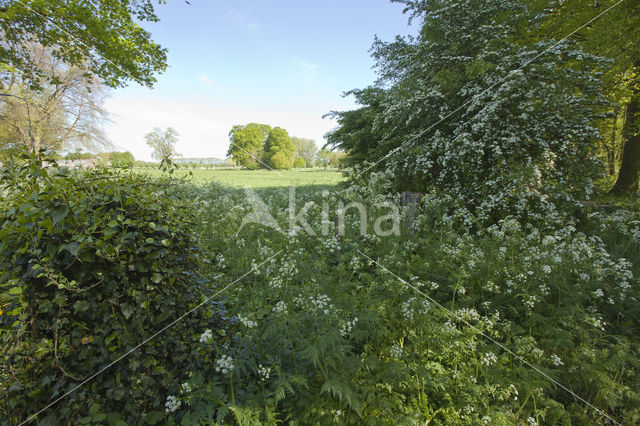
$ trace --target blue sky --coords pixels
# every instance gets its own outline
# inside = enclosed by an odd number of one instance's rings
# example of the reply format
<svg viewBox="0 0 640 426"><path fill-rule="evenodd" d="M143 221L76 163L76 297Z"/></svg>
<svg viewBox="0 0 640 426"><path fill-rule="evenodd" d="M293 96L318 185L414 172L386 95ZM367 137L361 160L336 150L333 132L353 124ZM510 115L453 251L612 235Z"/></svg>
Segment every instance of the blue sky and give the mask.
<svg viewBox="0 0 640 426"><path fill-rule="evenodd" d="M216 0L190 0L191 6L180 0L170 0L156 9L162 22L143 25L153 33L154 39L168 49L168 70L158 77L158 82L153 89L133 85L113 91L105 104L112 117L105 130L112 141L119 148L131 151L137 159L150 160L151 151L144 141L144 134L156 127L174 127L181 135L176 149L186 157L225 157L228 146L228 132L233 125L260 122L287 129L292 136L314 138L320 146L324 143L323 134L334 127L336 123L322 117L326 112L353 108L353 100L341 98L341 94L349 89L365 87L375 80L374 63L368 52L376 34L384 40L415 32L415 28L409 27L401 5L385 0L327 0L323 1L253 0L220 1Z"/></svg>

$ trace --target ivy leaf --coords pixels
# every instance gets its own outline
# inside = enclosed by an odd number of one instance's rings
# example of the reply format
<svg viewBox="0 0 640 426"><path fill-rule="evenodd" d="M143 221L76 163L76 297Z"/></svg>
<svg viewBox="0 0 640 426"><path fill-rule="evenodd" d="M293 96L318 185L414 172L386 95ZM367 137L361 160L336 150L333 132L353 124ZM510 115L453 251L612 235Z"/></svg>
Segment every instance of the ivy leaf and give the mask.
<svg viewBox="0 0 640 426"><path fill-rule="evenodd" d="M56 225L65 218L68 214L68 208L64 205L60 205L53 209L51 216L54 227Z"/></svg>
<svg viewBox="0 0 640 426"><path fill-rule="evenodd" d="M120 307L123 314L127 320L132 316L134 312L134 308L130 305L128 304L124 304L120 306Z"/></svg>

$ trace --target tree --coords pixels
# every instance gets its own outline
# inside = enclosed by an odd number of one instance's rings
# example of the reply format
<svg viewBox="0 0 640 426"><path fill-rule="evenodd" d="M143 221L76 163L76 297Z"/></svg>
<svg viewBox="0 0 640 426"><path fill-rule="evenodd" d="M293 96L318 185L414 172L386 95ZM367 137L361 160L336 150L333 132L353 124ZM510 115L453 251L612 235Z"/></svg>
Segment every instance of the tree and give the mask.
<svg viewBox="0 0 640 426"><path fill-rule="evenodd" d="M269 133L264 146L265 158L270 166L276 169L287 169L292 167L295 156L296 150L295 146L286 130L279 127L274 127Z"/></svg>
<svg viewBox="0 0 640 426"><path fill-rule="evenodd" d="M380 142L384 137L383 102L386 92L382 88L371 87L361 90L354 90L347 92L346 96L355 96L356 103L362 106L355 110L338 112L332 111L324 116L337 119L338 123L337 127L325 135L330 146L341 149L349 154L344 160L345 164L352 165L362 164L368 160L378 158L384 155Z"/></svg>
<svg viewBox="0 0 640 426"><path fill-rule="evenodd" d="M306 161L302 158L299 157L295 159L293 163L293 168L303 168L307 165Z"/></svg>
<svg viewBox="0 0 640 426"><path fill-rule="evenodd" d="M611 191L618 194L631 194L638 191L640 168L640 99L640 3L631 1L621 2L610 0L587 2L580 0L556 0L542 3L537 0L531 0L527 2L535 17L530 25L533 38L553 37L560 38L570 34L587 52L608 58L613 60L599 71L604 72L605 89L608 97L613 103L610 108L614 115L607 127L611 128L612 136L605 143L611 167L619 166L618 179ZM586 22L590 22L578 31L574 31ZM622 120L622 126L616 126L618 118ZM618 151L612 155L611 150Z"/></svg>
<svg viewBox="0 0 640 426"><path fill-rule="evenodd" d="M153 150L152 157L157 160L170 159L180 155L175 152L175 145L178 139L179 134L174 128L169 127L164 131L157 127L145 135L145 139L147 143Z"/></svg>
<svg viewBox="0 0 640 426"><path fill-rule="evenodd" d="M541 40L531 45L522 45L524 24L531 20L521 2L497 0L458 0L446 3L402 0L413 19L422 22L418 37L397 38L388 43L377 40L372 49L380 77L373 93L381 105L360 112L365 128L354 126L347 132L335 131L340 137L331 141L348 147L354 143L364 143L358 132L373 133L378 139L366 145L375 167L361 166L363 175L384 169L394 176L395 189L425 192L436 188L461 200L473 211L491 221L515 211L522 215L535 214L548 210L550 202L562 203L570 196L585 199L592 189L592 183L603 171L602 163L594 156L593 147L600 136L597 125L606 104L596 72L605 62L584 52L572 41Z"/></svg>
<svg viewBox="0 0 640 426"><path fill-rule="evenodd" d="M255 123L250 123L246 125L235 125L229 133L230 143L227 155L231 157L236 163L244 167L251 168L258 168L263 155L263 147L271 129L270 125Z"/></svg>
<svg viewBox="0 0 640 426"><path fill-rule="evenodd" d="M69 66L81 66L87 70L89 75L95 75L109 87L122 87L130 80L151 87L156 80L154 75L166 69L166 50L151 40L151 35L137 23L142 22L158 22L152 0L95 0L88 2L61 0L38 1L34 0L4 0L0 5L0 63L18 72L23 81L28 81L32 87L38 87L47 74L25 45L26 41L34 42L50 49L55 57ZM4 86L5 82L0 82L0 88Z"/></svg>
<svg viewBox="0 0 640 426"><path fill-rule="evenodd" d="M326 170L329 165L330 165L332 152L325 148L321 148L317 153L317 156L316 156L318 164L324 168Z"/></svg>
<svg viewBox="0 0 640 426"><path fill-rule="evenodd" d="M112 152L108 154L108 159L111 164L111 167L116 168L130 168L134 166L135 160L134 155L127 151L125 152Z"/></svg>
<svg viewBox="0 0 640 426"><path fill-rule="evenodd" d="M9 150L18 145L30 146L30 126L32 126L35 150L44 149L55 152L81 148L93 151L107 147L110 143L102 130L102 125L106 119L107 114L102 105L105 95L103 86L97 78L86 77L87 70L80 66L68 66L54 56L53 50L28 42L23 48L34 62L47 75L38 90L34 90L23 78L21 74L12 69L5 69L0 72L6 82L4 91L17 96L2 96L0 107L0 150Z"/></svg>
<svg viewBox="0 0 640 426"><path fill-rule="evenodd" d="M346 153L342 151L332 151L330 156L329 159L329 164L333 167L338 168L342 166L343 161L346 156Z"/></svg>
<svg viewBox="0 0 640 426"><path fill-rule="evenodd" d="M296 148L296 159L302 159L307 167L311 167L315 158L316 153L318 148L314 140L310 139L291 137L291 139L294 144Z"/></svg>

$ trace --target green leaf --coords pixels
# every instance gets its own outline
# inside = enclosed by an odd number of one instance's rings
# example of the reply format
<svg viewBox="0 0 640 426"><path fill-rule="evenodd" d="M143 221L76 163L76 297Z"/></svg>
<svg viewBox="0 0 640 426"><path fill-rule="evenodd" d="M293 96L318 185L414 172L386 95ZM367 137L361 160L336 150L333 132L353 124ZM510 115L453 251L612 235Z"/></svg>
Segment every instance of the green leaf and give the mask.
<svg viewBox="0 0 640 426"><path fill-rule="evenodd" d="M23 291L22 287L14 287L9 290L9 294L16 295L22 294L23 292Z"/></svg>
<svg viewBox="0 0 640 426"><path fill-rule="evenodd" d="M68 214L68 210L67 206L63 205L59 205L52 211L51 215L54 227L56 225L65 218Z"/></svg>

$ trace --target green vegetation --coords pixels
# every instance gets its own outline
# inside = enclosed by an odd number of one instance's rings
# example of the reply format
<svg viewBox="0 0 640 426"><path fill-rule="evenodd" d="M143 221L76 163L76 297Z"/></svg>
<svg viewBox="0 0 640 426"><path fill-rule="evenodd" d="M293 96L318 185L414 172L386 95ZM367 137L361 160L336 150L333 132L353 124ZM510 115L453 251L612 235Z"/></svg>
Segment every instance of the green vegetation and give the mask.
<svg viewBox="0 0 640 426"><path fill-rule="evenodd" d="M174 173L176 177L189 179L196 183L209 183L213 182L224 185L239 187L261 188L318 185L335 185L344 180L343 174L335 171L326 171L315 169L282 171L258 170L222 169L204 170L192 170L186 171L178 168ZM160 177L163 173L156 167L152 169L133 169L138 172L154 177Z"/></svg>
<svg viewBox="0 0 640 426"><path fill-rule="evenodd" d="M0 135L9 162L2 167L0 215L0 424L18 424L28 419L44 424L409 424L501 425L640 424L640 253L638 52L640 4L629 1L600 21L588 22L616 0L605 0L592 7L579 1L475 0L428 1L398 0L419 28L418 36L375 41L372 51L379 77L372 86L351 91L361 108L330 113L339 123L327 136L333 152L306 139L291 138L285 129L256 123L232 127L229 154L244 169L188 170L174 167L176 131L156 129L146 136L161 169L68 171L37 147L63 147L64 117L49 121L38 118L37 146L23 129L25 109L59 82L43 79L23 39L41 43L70 70L76 65L113 87L129 79L149 84L164 65L164 53L133 20L155 20L151 1L117 2L103 0L84 5L11 1L0 6L0 31L9 38L0 47L2 82L15 77L26 108L5 104ZM76 20L78 33L89 45L73 43L42 20L47 16ZM132 157L111 152L112 165L131 165ZM315 162L325 169L284 170ZM327 168L347 165L346 176ZM96 62L96 53L114 60ZM584 26L565 41L562 35Z"/></svg>
<svg viewBox="0 0 640 426"><path fill-rule="evenodd" d="M201 290L212 285L204 273L203 255L192 228L194 219L185 205L168 196L171 183L152 182L142 176L112 174L107 169L77 173L61 169L41 170L33 158L21 168L3 170L2 190L6 194L0 214L0 307L0 344L3 348L0 375L0 419L11 424L25 419L63 393L71 390L81 381L107 365L201 302ZM61 418L73 423L101 422L154 423L164 416L165 390L177 390L187 371L198 365L193 353L199 349L192 331L201 328L224 329L221 307L212 304L201 307L177 326L163 332L161 337L139 348L134 358L113 365L98 381L67 396L62 404L38 418L38 422L57 424Z"/></svg>

